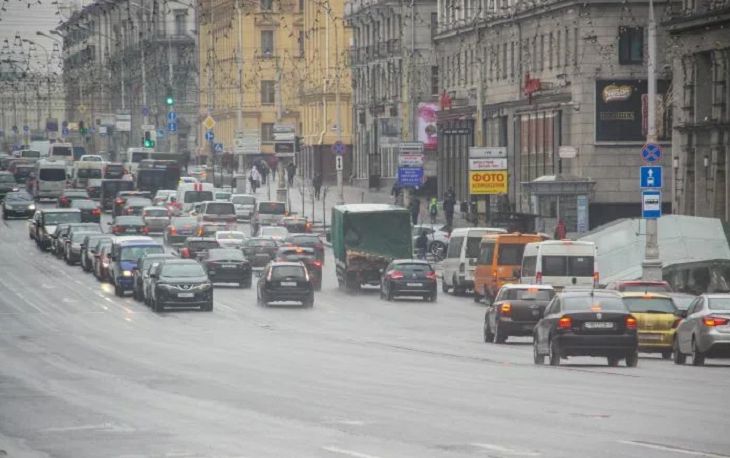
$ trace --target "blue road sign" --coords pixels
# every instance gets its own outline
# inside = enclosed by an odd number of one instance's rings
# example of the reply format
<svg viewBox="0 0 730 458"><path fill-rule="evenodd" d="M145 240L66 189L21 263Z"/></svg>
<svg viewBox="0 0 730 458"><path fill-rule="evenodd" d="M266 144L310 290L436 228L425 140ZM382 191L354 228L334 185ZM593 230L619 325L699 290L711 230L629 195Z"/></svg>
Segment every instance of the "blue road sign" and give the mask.
<svg viewBox="0 0 730 458"><path fill-rule="evenodd" d="M423 183L423 179L424 171L422 167L398 167L398 182L401 187L420 187Z"/></svg>
<svg viewBox="0 0 730 458"><path fill-rule="evenodd" d="M168 122L167 129L169 132L174 133L177 131L177 123L175 122Z"/></svg>
<svg viewBox="0 0 730 458"><path fill-rule="evenodd" d="M662 180L663 170L661 166L640 166L640 188L644 189L647 188L662 188Z"/></svg>
<svg viewBox="0 0 730 458"><path fill-rule="evenodd" d="M207 130L205 134L205 139L208 141L212 141L214 138L214 132L211 130Z"/></svg>
<svg viewBox="0 0 730 458"><path fill-rule="evenodd" d="M177 116L176 112L172 111L171 111L167 113L167 119L169 122L173 122L176 121L177 117Z"/></svg>
<svg viewBox="0 0 730 458"><path fill-rule="evenodd" d="M142 112L143 116L149 116L150 112L149 107L145 106L142 107Z"/></svg>
<svg viewBox="0 0 730 458"><path fill-rule="evenodd" d="M642 218L649 219L656 219L662 216L662 204L661 191L655 190L646 190L642 192Z"/></svg>
<svg viewBox="0 0 730 458"><path fill-rule="evenodd" d="M345 147L344 143L340 141L336 141L333 145L332 148L333 152L338 155L343 155L345 152Z"/></svg>
<svg viewBox="0 0 730 458"><path fill-rule="evenodd" d="M64 137L69 135L70 132L68 127L63 127L62 130L62 134Z"/></svg>
<svg viewBox="0 0 730 458"><path fill-rule="evenodd" d="M215 143L214 146L214 151L217 153L222 153L224 149L224 147L223 143Z"/></svg>
<svg viewBox="0 0 730 458"><path fill-rule="evenodd" d="M28 125L24 125L23 127L23 131L26 133L28 133L30 129Z"/></svg>
<svg viewBox="0 0 730 458"><path fill-rule="evenodd" d="M642 159L648 163L653 163L659 160L662 156L662 151L659 145L652 143L648 143L643 146L641 153Z"/></svg>

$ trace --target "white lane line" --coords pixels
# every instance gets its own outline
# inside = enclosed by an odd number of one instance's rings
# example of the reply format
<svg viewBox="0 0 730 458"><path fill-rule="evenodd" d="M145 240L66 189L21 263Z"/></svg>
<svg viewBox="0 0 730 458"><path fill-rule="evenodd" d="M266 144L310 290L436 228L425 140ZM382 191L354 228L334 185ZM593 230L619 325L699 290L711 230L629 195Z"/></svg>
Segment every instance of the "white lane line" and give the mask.
<svg viewBox="0 0 730 458"><path fill-rule="evenodd" d="M325 446L321 448L324 449L323 450L342 455L349 456L357 458L381 458L374 455L367 454L355 451L344 449L334 446Z"/></svg>
<svg viewBox="0 0 730 458"><path fill-rule="evenodd" d="M110 423L101 423L103 424L89 425L85 425L62 427L53 427L40 430L43 432L64 432L87 431L99 430L113 432L134 432L135 429L125 425L114 424Z"/></svg>
<svg viewBox="0 0 730 458"><path fill-rule="evenodd" d="M483 449L501 453L510 456L539 456L542 455L538 452L527 450L510 448L503 446L495 444L481 443L473 443L469 445Z"/></svg>
<svg viewBox="0 0 730 458"><path fill-rule="evenodd" d="M696 456L715 458L729 458L730 455L718 454L714 453L668 446L646 442L638 441L632 441L620 440L619 443L656 450L670 452L687 455Z"/></svg>

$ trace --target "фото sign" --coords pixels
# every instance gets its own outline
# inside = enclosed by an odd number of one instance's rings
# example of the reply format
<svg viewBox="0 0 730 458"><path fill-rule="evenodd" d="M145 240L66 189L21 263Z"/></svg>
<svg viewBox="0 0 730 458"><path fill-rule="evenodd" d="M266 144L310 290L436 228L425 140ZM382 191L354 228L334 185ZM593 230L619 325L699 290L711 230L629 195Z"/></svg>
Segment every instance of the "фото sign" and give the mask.
<svg viewBox="0 0 730 458"><path fill-rule="evenodd" d="M600 80L596 81L596 110L595 121L596 141L603 142L643 142L646 138L648 125L647 80ZM671 130L666 96L667 81L657 80L656 126L657 140L662 141L670 140Z"/></svg>
<svg viewBox="0 0 730 458"><path fill-rule="evenodd" d="M508 191L508 172L504 170L498 171L469 171L469 192L473 195L483 195L506 194Z"/></svg>

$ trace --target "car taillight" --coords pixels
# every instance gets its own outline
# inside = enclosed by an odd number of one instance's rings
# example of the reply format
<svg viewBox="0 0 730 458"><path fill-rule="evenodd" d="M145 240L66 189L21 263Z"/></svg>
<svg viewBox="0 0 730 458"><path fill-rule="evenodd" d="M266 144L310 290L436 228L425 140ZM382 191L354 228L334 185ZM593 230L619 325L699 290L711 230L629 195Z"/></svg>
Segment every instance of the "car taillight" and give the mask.
<svg viewBox="0 0 730 458"><path fill-rule="evenodd" d="M188 248L186 247L184 248L182 248L180 252L182 258L189 258L190 256L190 252Z"/></svg>
<svg viewBox="0 0 730 458"><path fill-rule="evenodd" d="M510 303L505 303L501 305L500 310L500 311L502 315L511 315L511 310L512 308Z"/></svg>
<svg viewBox="0 0 730 458"><path fill-rule="evenodd" d="M124 203L124 200L120 198L116 198L118 199L115 199L115 203L118 205L120 205Z"/></svg>
<svg viewBox="0 0 730 458"><path fill-rule="evenodd" d="M598 272L594 272L593 277L593 287L596 288L599 286L599 274Z"/></svg>
<svg viewBox="0 0 730 458"><path fill-rule="evenodd" d="M319 268L323 267L322 266L322 261L318 260L316 260L312 262L313 265Z"/></svg>
<svg viewBox="0 0 730 458"><path fill-rule="evenodd" d="M436 281L437 279L437 275L435 271L431 271L426 273L426 277L427 279Z"/></svg>
<svg viewBox="0 0 730 458"><path fill-rule="evenodd" d="M60 202L64 204L68 204L69 203L69 199L66 197L61 197L60 200Z"/></svg>
<svg viewBox="0 0 730 458"><path fill-rule="evenodd" d="M558 324L558 328L560 329L567 330L572 328L572 318L569 316L564 316L559 319Z"/></svg>
<svg viewBox="0 0 730 458"><path fill-rule="evenodd" d="M714 316L708 316L703 319L704 326L711 327L727 325L730 321L730 319Z"/></svg>
<svg viewBox="0 0 730 458"><path fill-rule="evenodd" d="M177 235L177 230L174 226L170 226L169 229L170 235Z"/></svg>
<svg viewBox="0 0 730 458"><path fill-rule="evenodd" d="M127 207L126 212L128 215L132 215L134 210L132 208L128 208Z"/></svg>
<svg viewBox="0 0 730 458"><path fill-rule="evenodd" d="M536 275L536 284L542 284L543 278L542 272L537 272Z"/></svg>
<svg viewBox="0 0 730 458"><path fill-rule="evenodd" d="M142 229L142 232L145 234L149 234L149 228L146 226L145 225Z"/></svg>
<svg viewBox="0 0 730 458"><path fill-rule="evenodd" d="M626 329L632 330L636 330L637 328L637 322L636 318L630 315L626 317L625 322Z"/></svg>
<svg viewBox="0 0 730 458"><path fill-rule="evenodd" d="M100 216L101 214L101 210L97 208L96 208L92 210L91 214L94 216Z"/></svg>
<svg viewBox="0 0 730 458"><path fill-rule="evenodd" d="M388 274L391 279L400 279L404 278L404 276L403 272L395 270L393 271L392 271Z"/></svg>
<svg viewBox="0 0 730 458"><path fill-rule="evenodd" d="M673 323L672 325L672 329L677 329L682 320L682 318L676 318Z"/></svg>

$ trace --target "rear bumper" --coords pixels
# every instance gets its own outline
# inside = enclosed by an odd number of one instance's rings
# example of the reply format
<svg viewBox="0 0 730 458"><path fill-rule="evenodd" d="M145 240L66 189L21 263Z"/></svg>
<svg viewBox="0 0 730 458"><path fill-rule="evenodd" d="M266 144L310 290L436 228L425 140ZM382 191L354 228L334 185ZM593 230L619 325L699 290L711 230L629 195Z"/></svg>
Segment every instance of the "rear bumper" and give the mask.
<svg viewBox="0 0 730 458"><path fill-rule="evenodd" d="M537 320L533 321L514 321L510 319L506 319L505 317L498 317L500 334L501 333L511 336L532 336Z"/></svg>
<svg viewBox="0 0 730 458"><path fill-rule="evenodd" d="M220 270L214 271L208 271L208 276L211 282L218 283L236 283L240 282L245 283L247 282L250 283L252 279L252 273L250 270L246 272L236 271L232 272L228 272Z"/></svg>
<svg viewBox="0 0 730 458"><path fill-rule="evenodd" d="M562 334L554 337L560 349L561 356L622 356L638 350L638 340L636 335L627 334L613 335L588 335Z"/></svg>
<svg viewBox="0 0 730 458"><path fill-rule="evenodd" d="M638 334L638 340L639 350L643 352L662 352L672 350L673 346L675 332L673 330L669 331L640 331Z"/></svg>
<svg viewBox="0 0 730 458"><path fill-rule="evenodd" d="M709 356L712 357L730 357L730 333L726 333L713 329L697 336L699 348Z"/></svg>
<svg viewBox="0 0 730 458"><path fill-rule="evenodd" d="M313 297L313 290L309 289L294 289L290 290L280 289L273 290L269 289L265 289L266 300L271 302L284 301L296 301L303 302Z"/></svg>
<svg viewBox="0 0 730 458"><path fill-rule="evenodd" d="M437 289L437 285L435 281L419 281L413 282L392 282L390 285L391 294L396 295L423 295L436 293ZM409 286L408 283L423 283L419 286Z"/></svg>

